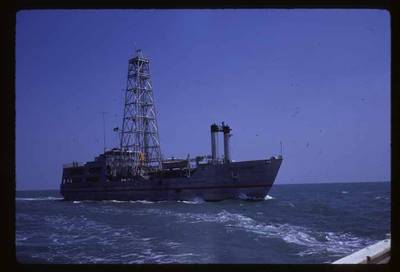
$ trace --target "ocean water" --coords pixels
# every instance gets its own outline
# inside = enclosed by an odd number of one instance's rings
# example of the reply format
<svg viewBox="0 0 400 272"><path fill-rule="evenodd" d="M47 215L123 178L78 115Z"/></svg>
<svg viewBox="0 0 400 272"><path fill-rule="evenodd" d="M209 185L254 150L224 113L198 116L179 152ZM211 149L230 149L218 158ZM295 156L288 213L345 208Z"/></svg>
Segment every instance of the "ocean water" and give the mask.
<svg viewBox="0 0 400 272"><path fill-rule="evenodd" d="M385 238L390 231L390 182L377 182L372 183L311 184L293 185L274 185L264 201L252 202L241 200L229 200L218 202L205 202L201 200L153 202L143 201L63 201L57 191L25 191L17 192L16 201L16 254L18 262L27 263L130 263L135 264L152 263L329 263Z"/></svg>

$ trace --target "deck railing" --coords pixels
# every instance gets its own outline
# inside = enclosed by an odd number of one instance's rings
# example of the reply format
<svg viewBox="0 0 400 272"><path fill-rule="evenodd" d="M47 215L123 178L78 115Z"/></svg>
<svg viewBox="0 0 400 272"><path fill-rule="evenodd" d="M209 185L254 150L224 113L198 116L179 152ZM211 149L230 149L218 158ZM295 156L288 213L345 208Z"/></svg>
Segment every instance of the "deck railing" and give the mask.
<svg viewBox="0 0 400 272"><path fill-rule="evenodd" d="M63 164L63 168L67 168L78 167L84 166L85 164L81 162L73 162L71 163Z"/></svg>

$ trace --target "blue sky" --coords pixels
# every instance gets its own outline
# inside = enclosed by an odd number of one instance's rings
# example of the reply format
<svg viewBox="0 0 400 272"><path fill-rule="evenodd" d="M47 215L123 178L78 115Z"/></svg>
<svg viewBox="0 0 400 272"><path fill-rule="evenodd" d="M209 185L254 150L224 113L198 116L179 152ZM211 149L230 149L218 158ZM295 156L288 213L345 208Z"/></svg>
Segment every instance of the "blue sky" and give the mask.
<svg viewBox="0 0 400 272"><path fill-rule="evenodd" d="M162 152L165 157L210 154L210 123L225 121L232 127L232 159L239 161L265 158L279 153L282 140L284 161L275 183L390 181L390 14L382 10L265 10L94 10L22 11L17 14L16 46L16 178L18 190L59 188L63 163L91 160L103 150L103 132L101 111L106 111L107 147L116 146L116 136L111 128L121 125L123 91L126 83L128 59L137 47L151 60L150 66L157 111Z"/></svg>

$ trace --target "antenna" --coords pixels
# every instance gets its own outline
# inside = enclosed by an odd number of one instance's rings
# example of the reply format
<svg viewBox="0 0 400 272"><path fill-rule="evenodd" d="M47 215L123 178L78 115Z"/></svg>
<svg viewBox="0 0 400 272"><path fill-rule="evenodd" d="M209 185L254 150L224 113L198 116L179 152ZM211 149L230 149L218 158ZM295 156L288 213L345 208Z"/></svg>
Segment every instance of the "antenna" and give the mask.
<svg viewBox="0 0 400 272"><path fill-rule="evenodd" d="M280 141L280 154L282 157L283 152L282 154L283 146L282 141Z"/></svg>
<svg viewBox="0 0 400 272"><path fill-rule="evenodd" d="M114 131L116 136L116 139L117 147L120 142L120 131L119 127L116 127L112 130Z"/></svg>
<svg viewBox="0 0 400 272"><path fill-rule="evenodd" d="M105 153L106 150L106 140L105 125L105 115L107 112L102 111L101 114L102 114L103 126L103 147Z"/></svg>

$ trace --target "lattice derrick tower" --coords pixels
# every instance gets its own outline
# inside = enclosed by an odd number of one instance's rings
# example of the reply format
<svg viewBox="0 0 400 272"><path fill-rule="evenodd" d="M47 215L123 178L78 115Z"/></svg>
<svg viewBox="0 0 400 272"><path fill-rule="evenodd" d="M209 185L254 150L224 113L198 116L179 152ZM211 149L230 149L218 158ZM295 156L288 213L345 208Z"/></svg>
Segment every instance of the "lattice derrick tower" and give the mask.
<svg viewBox="0 0 400 272"><path fill-rule="evenodd" d="M121 150L129 150L133 152L134 166L134 172L138 173L139 168L161 169L162 165L161 149L160 147L154 100L150 75L149 60L143 56L141 50L137 50L135 56L129 60L128 70L127 85L125 93L124 112L120 146Z"/></svg>

